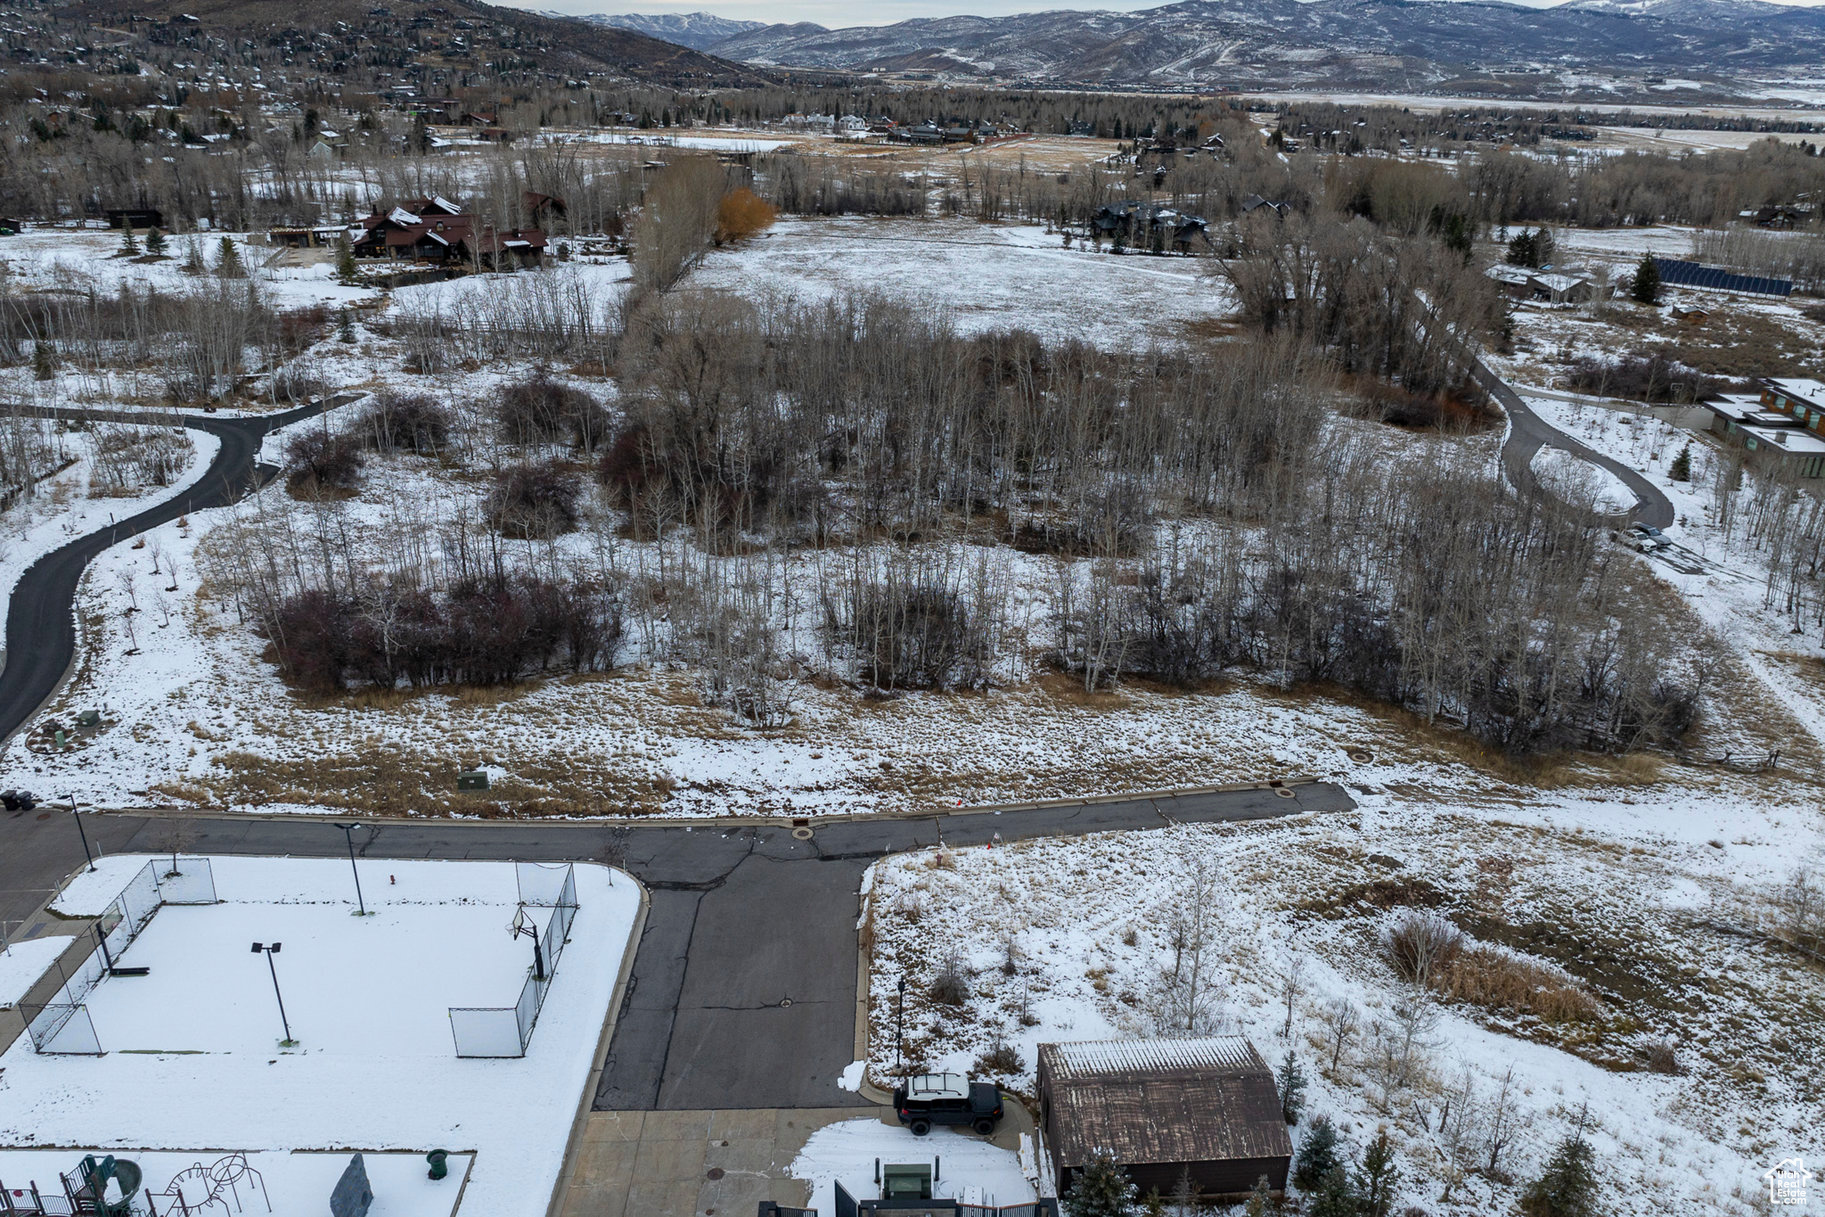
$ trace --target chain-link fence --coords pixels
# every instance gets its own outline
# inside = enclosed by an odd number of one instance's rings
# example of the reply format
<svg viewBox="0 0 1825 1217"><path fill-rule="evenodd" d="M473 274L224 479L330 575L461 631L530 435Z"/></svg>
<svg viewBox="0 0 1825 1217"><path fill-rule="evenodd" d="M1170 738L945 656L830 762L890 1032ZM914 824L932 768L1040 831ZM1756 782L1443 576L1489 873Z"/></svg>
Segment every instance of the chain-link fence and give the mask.
<svg viewBox="0 0 1825 1217"><path fill-rule="evenodd" d="M518 1057L524 1055L546 995L555 979L556 970L578 908L573 866L516 863L516 878L522 914L529 918L536 933L535 950L544 974L536 967L529 973L514 1007L448 1009L457 1057ZM548 908L550 914L540 917L533 909Z"/></svg>
<svg viewBox="0 0 1825 1217"><path fill-rule="evenodd" d="M207 858L179 857L149 861L133 877L92 926L97 948L64 975L62 984L48 1003L21 1005L35 1051L47 1054L100 1054L102 1050L83 1001L110 972L163 904L209 904L217 901L212 868Z"/></svg>

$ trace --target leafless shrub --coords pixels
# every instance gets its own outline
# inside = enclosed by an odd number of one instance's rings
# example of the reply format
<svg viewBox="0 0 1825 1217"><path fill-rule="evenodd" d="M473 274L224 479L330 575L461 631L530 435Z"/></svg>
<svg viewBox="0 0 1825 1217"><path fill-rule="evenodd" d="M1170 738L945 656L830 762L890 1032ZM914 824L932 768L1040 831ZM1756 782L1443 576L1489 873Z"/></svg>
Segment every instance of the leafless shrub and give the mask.
<svg viewBox="0 0 1825 1217"><path fill-rule="evenodd" d="M938 1004L951 1007L964 1007L968 1002L972 992L968 970L959 951L953 947L944 955L927 991L931 1000Z"/></svg>
<svg viewBox="0 0 1825 1217"><path fill-rule="evenodd" d="M1408 910L1399 915L1384 935L1383 945L1389 961L1402 979L1422 987L1436 983L1436 978L1456 960L1464 949L1464 934L1446 918L1437 913Z"/></svg>
<svg viewBox="0 0 1825 1217"><path fill-rule="evenodd" d="M490 524L505 536L527 539L551 538L576 529L579 518L578 501L582 489L580 479L558 462L517 464L506 467L496 474L487 501L485 511Z"/></svg>
<svg viewBox="0 0 1825 1217"><path fill-rule="evenodd" d="M977 1073L1003 1077L1017 1077L1024 1071L1025 1063L1017 1047L1007 1042L997 1035L990 1048L977 1058L974 1068Z"/></svg>
<svg viewBox="0 0 1825 1217"><path fill-rule="evenodd" d="M607 417L601 406L584 391L555 382L547 369L539 368L527 379L508 386L501 393L497 415L501 438L507 443L524 445L566 441L590 452L607 437L608 427Z"/></svg>
<svg viewBox="0 0 1825 1217"><path fill-rule="evenodd" d="M454 420L450 410L429 395L383 392L363 411L356 429L367 445L381 451L406 451L421 455L434 455L448 447Z"/></svg>
<svg viewBox="0 0 1825 1217"><path fill-rule="evenodd" d="M357 441L347 435L322 428L311 428L292 438L286 446L286 472L288 487L296 494L315 494L352 491L358 486L365 459Z"/></svg>
<svg viewBox="0 0 1825 1217"><path fill-rule="evenodd" d="M1639 1049L1644 1064L1649 1071L1659 1074L1676 1076L1685 1074L1686 1070L1680 1059L1677 1042L1668 1037L1658 1037L1644 1042Z"/></svg>

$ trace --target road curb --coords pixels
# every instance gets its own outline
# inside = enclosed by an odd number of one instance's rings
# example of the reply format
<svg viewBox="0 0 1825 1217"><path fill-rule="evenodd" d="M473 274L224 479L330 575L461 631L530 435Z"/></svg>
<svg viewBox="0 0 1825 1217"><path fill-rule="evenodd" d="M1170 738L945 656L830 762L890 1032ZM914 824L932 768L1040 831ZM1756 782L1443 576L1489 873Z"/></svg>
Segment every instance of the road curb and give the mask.
<svg viewBox="0 0 1825 1217"><path fill-rule="evenodd" d="M610 872L619 873L636 886L640 897L638 910L631 928L596 1049L592 1067L585 1081L577 1113L567 1140L562 1163L547 1206L546 1217L557 1217L572 1183L583 1130L588 1121L606 1063L650 907L650 894L645 884L619 867L609 867Z"/></svg>

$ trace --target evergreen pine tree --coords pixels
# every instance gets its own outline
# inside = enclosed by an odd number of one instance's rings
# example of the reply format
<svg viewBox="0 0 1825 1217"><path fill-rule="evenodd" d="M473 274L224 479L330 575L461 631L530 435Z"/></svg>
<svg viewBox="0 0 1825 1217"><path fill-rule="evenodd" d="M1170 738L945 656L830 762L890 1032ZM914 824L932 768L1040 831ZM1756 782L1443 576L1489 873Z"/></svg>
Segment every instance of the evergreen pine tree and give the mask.
<svg viewBox="0 0 1825 1217"><path fill-rule="evenodd" d="M337 250L336 271L339 281L345 285L353 285L359 277L359 268L350 242L345 234L338 237Z"/></svg>
<svg viewBox="0 0 1825 1217"><path fill-rule="evenodd" d="M1268 1176L1261 1176L1248 1198L1243 1210L1243 1217L1267 1217L1274 1210L1274 1200Z"/></svg>
<svg viewBox="0 0 1825 1217"><path fill-rule="evenodd" d="M1387 1217L1391 1211L1400 1175L1386 1129L1382 1127L1366 1149L1359 1177L1361 1211L1369 1217Z"/></svg>
<svg viewBox="0 0 1825 1217"><path fill-rule="evenodd" d="M1509 241L1506 260L1509 264L1526 267L1538 266L1537 245L1533 234L1524 228Z"/></svg>
<svg viewBox="0 0 1825 1217"><path fill-rule="evenodd" d="M1689 482L1691 478L1691 447L1688 442L1670 465L1669 475L1672 480L1680 482Z"/></svg>
<svg viewBox="0 0 1825 1217"><path fill-rule="evenodd" d="M345 307L340 310L337 336L339 341L343 343L353 343L357 340L352 325L352 318L348 309Z"/></svg>
<svg viewBox="0 0 1825 1217"><path fill-rule="evenodd" d="M1328 1117L1319 1116L1312 1123L1298 1150L1294 1165L1294 1181L1301 1190L1315 1189L1331 1170L1341 1164L1337 1132Z"/></svg>
<svg viewBox="0 0 1825 1217"><path fill-rule="evenodd" d="M1142 1212L1145 1217L1167 1217L1167 1211L1164 1201L1156 1187L1150 1189L1142 1201Z"/></svg>
<svg viewBox="0 0 1825 1217"><path fill-rule="evenodd" d="M164 256L167 248L167 240L165 235L158 227L154 227L149 230L145 243L147 252L156 256Z"/></svg>
<svg viewBox="0 0 1825 1217"><path fill-rule="evenodd" d="M1131 1217L1135 1198L1136 1189L1121 1166L1109 1151L1098 1150L1078 1173L1065 1197L1066 1207L1073 1217Z"/></svg>
<svg viewBox="0 0 1825 1217"><path fill-rule="evenodd" d="M1360 1199L1349 1178L1347 1170L1342 1164L1338 1164L1325 1173L1311 1194L1311 1205L1307 1211L1310 1217L1358 1217Z"/></svg>
<svg viewBox="0 0 1825 1217"><path fill-rule="evenodd" d="M1597 1184L1593 1151L1579 1131L1568 1137L1558 1145L1540 1177L1529 1184L1522 1194L1519 1208L1528 1217L1589 1217L1596 1212Z"/></svg>
<svg viewBox="0 0 1825 1217"><path fill-rule="evenodd" d="M218 275L225 279L236 279L244 277L245 271L238 251L230 237L224 235L219 242L218 260L216 270Z"/></svg>
<svg viewBox="0 0 1825 1217"><path fill-rule="evenodd" d="M38 340L33 347L33 367L35 380L46 381L54 379L56 372L56 360L54 348L48 341Z"/></svg>
<svg viewBox="0 0 1825 1217"><path fill-rule="evenodd" d="M188 244L186 258L182 268L185 273L194 274L203 274L206 268L200 248L194 237Z"/></svg>
<svg viewBox="0 0 1825 1217"><path fill-rule="evenodd" d="M1652 305L1658 302L1661 282L1657 267L1651 255L1644 254L1631 280L1630 291L1631 298L1640 303Z"/></svg>
<svg viewBox="0 0 1825 1217"><path fill-rule="evenodd" d="M140 255L141 250L135 236L134 231L130 223L123 222L123 237L120 254L129 257Z"/></svg>
<svg viewBox="0 0 1825 1217"><path fill-rule="evenodd" d="M1277 1085L1283 1117L1289 1125L1296 1124L1303 1109L1307 1078L1294 1052L1289 1049L1277 1074Z"/></svg>

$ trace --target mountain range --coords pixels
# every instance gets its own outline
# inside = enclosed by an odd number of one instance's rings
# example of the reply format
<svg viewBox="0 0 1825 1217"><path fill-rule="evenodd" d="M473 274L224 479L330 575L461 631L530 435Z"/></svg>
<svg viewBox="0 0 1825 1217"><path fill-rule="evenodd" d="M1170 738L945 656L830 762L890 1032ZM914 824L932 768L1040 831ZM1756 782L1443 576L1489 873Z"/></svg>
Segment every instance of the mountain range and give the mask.
<svg viewBox="0 0 1825 1217"><path fill-rule="evenodd" d="M1724 89L1752 76L1817 75L1825 52L1825 11L1752 0L1575 0L1546 10L1487 0L1184 0L1136 12L1046 11L1002 17L959 16L833 29L809 23L762 25L700 14L592 18L686 44L710 55L759 65L1041 83L1144 87L1253 87L1315 85L1421 88L1482 79L1490 91L1522 95L1562 93L1594 84L1565 78L1582 74L1684 77Z"/></svg>

